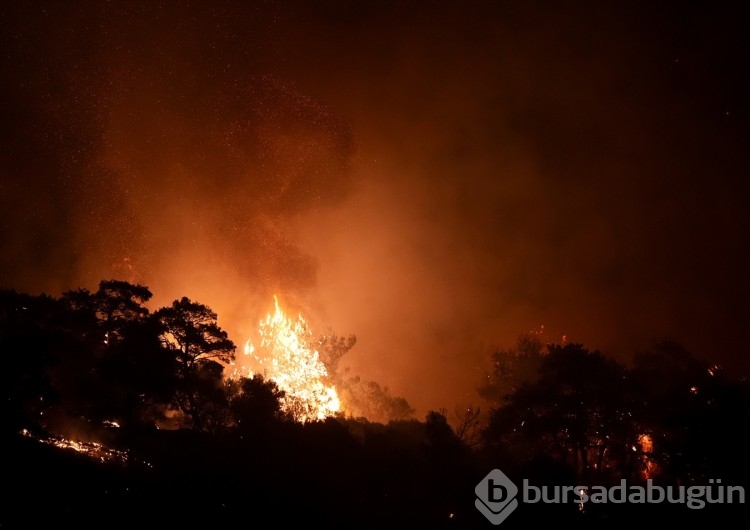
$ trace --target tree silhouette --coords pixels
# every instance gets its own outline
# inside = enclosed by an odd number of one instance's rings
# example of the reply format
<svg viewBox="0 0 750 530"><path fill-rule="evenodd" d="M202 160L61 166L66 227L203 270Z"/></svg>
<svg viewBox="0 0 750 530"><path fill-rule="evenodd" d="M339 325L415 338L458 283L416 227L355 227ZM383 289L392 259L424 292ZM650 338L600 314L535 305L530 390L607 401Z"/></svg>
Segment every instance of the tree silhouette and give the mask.
<svg viewBox="0 0 750 530"><path fill-rule="evenodd" d="M211 401L224 393L221 378L223 367L219 362L230 363L235 359L235 345L228 337L227 333L218 326L216 313L206 306L184 297L173 302L172 306L162 308L155 312L154 317L161 327L160 339L164 348L173 354L176 363L179 382L179 389L175 396L175 403L182 412L190 418L193 426L198 429L208 428L209 417L215 417L217 413ZM228 418L228 411L221 414Z"/></svg>
<svg viewBox="0 0 750 530"><path fill-rule="evenodd" d="M683 481L706 480L717 477L728 478L733 476L746 481L748 467L743 458L737 457L745 452L746 438L742 421L750 405L750 387L747 380L733 380L722 366L698 359L678 342L665 340L656 344L651 351L635 355L633 377L640 384L645 403L641 414L642 422L654 441L649 457L653 461L664 480Z"/></svg>
<svg viewBox="0 0 750 530"><path fill-rule="evenodd" d="M479 389L480 396L496 404L502 404L508 395L514 392L524 384L535 381L538 377L539 370L547 353L547 348L538 333L531 332L520 335L514 348L498 350L491 355L491 365L486 381Z"/></svg>
<svg viewBox="0 0 750 530"><path fill-rule="evenodd" d="M264 379L262 375L258 374L251 378L242 378L237 382L231 400L231 408L235 424L240 431L244 432L259 428L263 428L273 421L283 419L284 415L281 408L281 399L285 396L283 392L274 381Z"/></svg>
<svg viewBox="0 0 750 530"><path fill-rule="evenodd" d="M145 319L149 313L148 309L142 305L152 299L152 292L145 286L118 280L106 280L100 282L98 290L93 294L84 288L64 293L62 299L67 306L75 311L87 311L99 322L99 328L103 331L105 344L115 339L120 327L134 321Z"/></svg>
<svg viewBox="0 0 750 530"><path fill-rule="evenodd" d="M11 290L0 290L0 349L3 365L0 375L0 410L4 419L2 428L14 433L22 427L30 427L44 419L49 407L58 399L50 377L49 366L56 362L59 351L60 341L54 339L60 335L61 307L57 301L46 295L32 296Z"/></svg>
<svg viewBox="0 0 750 530"><path fill-rule="evenodd" d="M479 408L472 405L456 409L457 425L452 429L444 410L430 411L423 420L372 421L340 417L297 424L281 411L283 394L275 383L256 374L252 379L224 379L224 364L234 359L234 346L208 307L183 298L151 315L143 306L150 292L144 287L108 280L94 293L71 290L58 299L0 290L0 349L4 363L0 376L0 406L6 468L16 472L10 506L20 515L29 513L19 505L46 496L54 499L56 510L80 521L91 514L92 499L103 515L127 511L138 519L160 506L192 496L202 501L197 511L232 516L245 510L249 498L281 511L287 504L276 492L288 487L289 476L314 485L301 506L305 518L317 517L335 527L348 526L363 513L373 514L373 528L393 524L473 527L486 523L474 506L474 487L492 466L536 484L619 484L620 479L661 481L665 485L699 485L720 477L725 484L746 484L744 419L750 406L749 383L720 366L697 358L677 343L663 342L636 357L631 369L579 344L542 345L537 336L522 337L514 348L494 354L494 390L504 389L483 432L485 446L472 451L472 432L477 426ZM348 376L339 361L353 345L353 339L332 336L318 344L339 384L341 400L388 419L412 413L407 403L375 383ZM542 505L529 516L536 521L593 524L626 516L629 508L606 503L586 505L584 514L572 503ZM155 422L174 411L187 429L152 428ZM81 443L77 447L99 447L94 453L76 453L53 446L68 437ZM60 479L73 475L87 477L84 489L59 489ZM107 448L128 449L127 460L106 460Z"/></svg>
<svg viewBox="0 0 750 530"><path fill-rule="evenodd" d="M480 420L481 408L470 403L469 405L456 407L454 412L458 422L454 430L458 439L469 447L476 447L481 443Z"/></svg>
<svg viewBox="0 0 750 530"><path fill-rule="evenodd" d="M101 419L114 420L124 428L134 427L139 428L153 425L157 421L164 419L167 408L172 401L178 384L176 360L169 350L165 349L160 340L161 327L154 318L135 320L120 324L116 339L111 339L105 348L105 353L97 363L96 374L101 391L101 398L94 401L98 405L97 416Z"/></svg>
<svg viewBox="0 0 750 530"><path fill-rule="evenodd" d="M562 461L570 465L585 479L596 477L605 471L613 471L624 463L604 459L608 455L622 455L637 442L638 437L632 417L636 395L625 368L596 351L589 351L579 344L549 345L549 353L542 363L537 381L522 386L508 397L507 404L492 411L489 425L485 432L489 445L509 444L521 455L532 456L547 453L556 455Z"/></svg>
<svg viewBox="0 0 750 530"><path fill-rule="evenodd" d="M145 286L118 280L100 281L98 290L92 293L85 289L65 292L60 301L66 309L69 336L85 341L85 346L68 353L62 358L58 371L58 383L67 395L67 415L83 416L90 422L100 423L105 420L115 421L123 427L153 425L154 421L163 417L164 410L174 393L176 364L164 349L159 339L161 328L143 304L152 298L152 292Z"/></svg>
<svg viewBox="0 0 750 530"><path fill-rule="evenodd" d="M109 280L100 282L98 290L95 294L96 308L100 318L106 322L117 321L127 321L140 319L148 315L148 310L141 305L152 299L152 292L145 286L118 280Z"/></svg>
<svg viewBox="0 0 750 530"><path fill-rule="evenodd" d="M228 337L227 333L218 326L216 313L206 306L183 297L179 300L175 300L171 307L161 308L155 313L155 317L162 327L162 344L168 349L174 352L178 361L185 372L192 370L196 365L209 361L220 361L226 363L234 361L236 348L234 344Z"/></svg>

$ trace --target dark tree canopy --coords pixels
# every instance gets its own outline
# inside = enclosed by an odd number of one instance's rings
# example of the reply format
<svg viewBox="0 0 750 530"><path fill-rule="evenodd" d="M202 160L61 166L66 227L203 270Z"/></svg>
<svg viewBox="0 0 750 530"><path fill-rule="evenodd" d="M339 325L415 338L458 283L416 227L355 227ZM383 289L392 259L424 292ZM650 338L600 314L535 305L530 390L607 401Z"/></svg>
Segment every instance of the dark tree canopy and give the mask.
<svg viewBox="0 0 750 530"><path fill-rule="evenodd" d="M509 395L519 389L523 384L531 382L537 379L539 370L548 351L539 334L535 333L527 333L520 335L514 348L496 350L491 356L491 364L486 381L479 387L479 394L486 399L497 404L502 404Z"/></svg>
<svg viewBox="0 0 750 530"><path fill-rule="evenodd" d="M636 356L634 368L627 368L596 351L589 351L580 344L550 345L536 376L509 394L501 405L492 410L484 433L486 448L496 454L512 455L516 463L552 459L565 466L581 480L602 481L624 478L635 480L654 478L669 482L691 482L715 477L742 476L736 458L742 451L739 418L745 416L748 403L747 382L729 380L720 366L700 361L676 343L662 342L653 351Z"/></svg>
<svg viewBox="0 0 750 530"><path fill-rule="evenodd" d="M177 500L196 494L218 506L245 506L246 499L288 487L289 475L317 481L316 498L307 508L324 509L331 498L342 499L344 508L378 503L379 528L410 515L409 526L422 527L427 513L436 528L451 514L482 516L474 509L474 487L495 466L515 478L564 484L617 484L621 478L642 483L648 478L663 484L704 484L713 477L735 485L746 481L744 418L750 405L748 380L734 377L717 364L698 359L676 342L663 342L636 356L631 368L581 344L542 344L537 335L522 336L514 348L495 352L487 396L494 407L480 430L480 409L472 405L456 410L458 425L451 425L444 409L429 412L422 422L410 418L415 412L404 399L392 396L387 388L349 375L339 361L354 344L354 337L327 336L317 344L343 402L367 417L339 417L299 424L285 411L287 397L274 382L257 375L251 379L226 379L224 366L234 359L235 348L211 309L185 297L151 314L143 305L151 296L147 288L118 281L104 281L97 292L69 291L59 299L0 290L0 349L5 365L0 374L0 409L5 420L0 434L12 443L33 443L51 434L92 441L116 443L133 451L128 461L137 478L120 489L124 509L146 497L162 499L165 491L178 491ZM590 518L593 524L613 519L612 507L586 507L587 513L601 510L603 519ZM58 507L79 506L87 513L75 496L68 496ZM347 523L351 522L339 504L333 511ZM79 463L61 476L82 472ZM29 491L36 491L40 481L32 480Z"/></svg>
<svg viewBox="0 0 750 530"><path fill-rule="evenodd" d="M184 297L173 302L172 306L159 309L154 315L163 327L162 340L165 347L176 352L178 361L188 370L198 363L212 360L227 363L234 361L236 348L225 331L218 326L216 313L208 307Z"/></svg>
<svg viewBox="0 0 750 530"><path fill-rule="evenodd" d="M183 414L189 425L199 430L219 431L229 424L231 415L222 377L223 365L234 361L236 348L225 331L218 326L216 313L207 306L184 297L179 300L175 300L171 306L162 308L154 313L154 318L160 327L160 338L163 348L172 353L177 366L178 378L173 403Z"/></svg>
<svg viewBox="0 0 750 530"><path fill-rule="evenodd" d="M274 381L264 379L263 375L257 374L250 378L242 378L237 382L231 402L231 408L235 423L240 430L245 431L263 427L276 420L282 419L284 415L281 407L281 399L285 396L283 392Z"/></svg>
<svg viewBox="0 0 750 530"><path fill-rule="evenodd" d="M145 286L118 280L109 280L100 282L99 289L95 295L98 306L98 312L103 315L104 321L117 320L134 320L148 316L148 309L141 306L152 298L152 292Z"/></svg>

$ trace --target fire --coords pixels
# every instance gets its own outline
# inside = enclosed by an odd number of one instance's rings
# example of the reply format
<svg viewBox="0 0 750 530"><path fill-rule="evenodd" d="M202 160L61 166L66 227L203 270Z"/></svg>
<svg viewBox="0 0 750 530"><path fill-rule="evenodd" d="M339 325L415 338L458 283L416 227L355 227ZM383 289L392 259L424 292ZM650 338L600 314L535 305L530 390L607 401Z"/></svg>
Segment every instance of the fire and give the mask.
<svg viewBox="0 0 750 530"><path fill-rule="evenodd" d="M653 437L649 434L640 434L638 437L638 442L642 456L644 466L642 470L642 475L644 479L651 479L658 471L658 467L656 463L652 458L652 454L654 450L654 446Z"/></svg>
<svg viewBox="0 0 750 530"><path fill-rule="evenodd" d="M127 463L129 458L128 452L107 447L99 443L68 439L58 435L52 435L48 437L37 437L33 435L26 429L20 431L21 435L34 439L43 444L52 445L61 449L70 450L80 453L103 463L116 462ZM150 468L152 465L147 464Z"/></svg>
<svg viewBox="0 0 750 530"><path fill-rule="evenodd" d="M653 437L649 434L642 434L638 436L638 443L640 444L642 452L647 454L653 452Z"/></svg>
<svg viewBox="0 0 750 530"><path fill-rule="evenodd" d="M266 378L274 381L285 394L281 404L284 411L292 415L297 421L304 422L324 419L335 414L341 410L341 403L334 386L326 384L328 377L327 369L319 357L319 352L310 347L312 335L309 327L300 313L296 320L287 316L280 307L278 299L274 294L275 311L260 322L258 329L259 343L257 350L250 340L246 342L244 353L251 358ZM246 376L253 377L254 373L248 368Z"/></svg>

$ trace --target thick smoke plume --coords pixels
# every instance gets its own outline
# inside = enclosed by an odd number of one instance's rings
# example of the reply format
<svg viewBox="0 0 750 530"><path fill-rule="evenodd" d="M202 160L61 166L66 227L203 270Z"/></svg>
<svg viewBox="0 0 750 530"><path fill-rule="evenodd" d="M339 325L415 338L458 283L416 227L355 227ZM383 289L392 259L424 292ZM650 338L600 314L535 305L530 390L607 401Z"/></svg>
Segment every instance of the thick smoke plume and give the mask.
<svg viewBox="0 0 750 530"><path fill-rule="evenodd" d="M148 285L156 295L155 308L183 295L210 305L238 344L250 336L278 293L319 332L330 327L342 335L357 334L357 345L344 360L353 370L407 398L420 412L474 402L489 351L543 325L550 341L573 340L624 358L662 336L683 341L687 347L738 367L748 310L747 123L747 58L737 55L748 44L741 18L723 4L704 9L578 3L543 7L525 2L224 2L205 4L99 3L9 3L0 8L0 124L0 286L56 294L114 277Z"/></svg>

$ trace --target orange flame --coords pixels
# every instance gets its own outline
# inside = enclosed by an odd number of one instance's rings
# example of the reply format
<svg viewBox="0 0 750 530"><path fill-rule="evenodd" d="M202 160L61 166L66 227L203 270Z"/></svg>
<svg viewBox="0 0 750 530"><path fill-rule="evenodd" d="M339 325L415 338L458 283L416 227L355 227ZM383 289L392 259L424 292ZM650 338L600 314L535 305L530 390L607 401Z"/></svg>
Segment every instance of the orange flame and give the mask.
<svg viewBox="0 0 750 530"><path fill-rule="evenodd" d="M281 404L283 410L294 417L297 421L304 422L324 419L335 414L341 410L341 403L334 386L326 384L328 373L325 366L319 358L319 353L310 347L312 334L302 315L298 315L296 320L286 316L280 307L277 296L274 295L275 312L259 322L258 333L260 340L257 350L250 340L246 342L244 353L253 360L257 367L269 379L274 381L285 394ZM254 372L247 368L247 377L253 377Z"/></svg>

